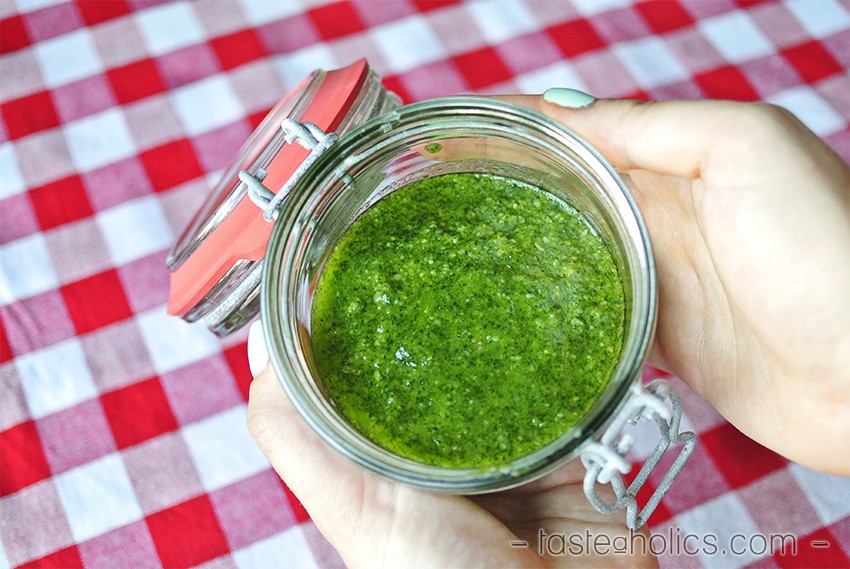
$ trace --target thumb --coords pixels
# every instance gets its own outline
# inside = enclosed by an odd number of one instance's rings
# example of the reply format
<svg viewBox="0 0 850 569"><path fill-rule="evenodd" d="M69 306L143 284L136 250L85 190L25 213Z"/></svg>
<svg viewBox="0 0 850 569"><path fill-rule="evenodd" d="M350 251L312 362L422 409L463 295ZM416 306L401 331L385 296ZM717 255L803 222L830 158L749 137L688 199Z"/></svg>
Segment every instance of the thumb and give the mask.
<svg viewBox="0 0 850 569"><path fill-rule="evenodd" d="M752 122L752 104L727 101L673 101L660 103L634 100L599 99L572 89L553 88L540 95L520 95L500 96L499 99L532 108L569 127L595 147L620 170L642 169L665 175L695 180L705 169L706 163L719 153L727 155L738 134L748 134L746 125Z"/></svg>

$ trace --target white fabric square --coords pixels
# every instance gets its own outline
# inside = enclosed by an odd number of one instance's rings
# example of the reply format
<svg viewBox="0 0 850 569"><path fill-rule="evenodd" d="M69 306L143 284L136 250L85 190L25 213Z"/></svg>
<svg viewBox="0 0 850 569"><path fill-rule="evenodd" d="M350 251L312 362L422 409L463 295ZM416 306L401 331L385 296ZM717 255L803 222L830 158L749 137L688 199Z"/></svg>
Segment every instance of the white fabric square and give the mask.
<svg viewBox="0 0 850 569"><path fill-rule="evenodd" d="M468 8L476 22L478 28L483 36L490 43L499 43L529 33L538 29L538 23L533 15L524 4L515 0L486 0L470 4Z"/></svg>
<svg viewBox="0 0 850 569"><path fill-rule="evenodd" d="M263 471L270 467L268 460L251 437L247 428L247 408L243 404L218 414L186 426L181 431L205 489L210 492L219 489Z"/></svg>
<svg viewBox="0 0 850 569"><path fill-rule="evenodd" d="M418 16L412 16L373 29L369 32L380 49L389 67L388 71L392 73L401 73L423 64L444 59L448 55L445 50L443 44L433 31L425 18Z"/></svg>
<svg viewBox="0 0 850 569"><path fill-rule="evenodd" d="M119 454L114 453L54 477L54 482L65 511L74 539L79 543L136 520L141 519L143 515L138 503L130 480Z"/></svg>
<svg viewBox="0 0 850 569"><path fill-rule="evenodd" d="M80 171L85 172L126 158L135 154L136 148L125 119L119 108L112 108L105 111L79 119L62 127L73 161Z"/></svg>
<svg viewBox="0 0 850 569"><path fill-rule="evenodd" d="M0 304L9 304L17 300L30 297L55 288L58 284L58 280L52 264L43 234L34 234L0 246Z"/></svg>
<svg viewBox="0 0 850 569"><path fill-rule="evenodd" d="M6 198L23 192L26 188L26 184L20 171L12 143L8 142L0 144L0 199Z"/></svg>
<svg viewBox="0 0 850 569"><path fill-rule="evenodd" d="M6 554L2 541L0 541L0 569L10 569L11 565Z"/></svg>
<svg viewBox="0 0 850 569"><path fill-rule="evenodd" d="M613 46L613 51L624 65L641 88L646 89L673 83L687 79L689 75L686 69L666 46L664 42L657 37L649 37L629 42L623 42Z"/></svg>
<svg viewBox="0 0 850 569"><path fill-rule="evenodd" d="M260 25L285 18L302 12L303 8L298 2L282 1L256 0L241 0L246 21L254 26Z"/></svg>
<svg viewBox="0 0 850 569"><path fill-rule="evenodd" d="M318 43L290 53L277 56L274 61L274 65L287 88L293 88L316 69L334 69L340 65L326 43Z"/></svg>
<svg viewBox="0 0 850 569"><path fill-rule="evenodd" d="M844 120L833 108L808 85L800 85L772 95L765 100L769 102L786 108L795 115L814 132L820 136L826 136L844 129Z"/></svg>
<svg viewBox="0 0 850 569"><path fill-rule="evenodd" d="M244 111L238 97L225 76L216 75L182 87L172 91L170 95L185 132L192 136L207 132L240 119L244 116Z"/></svg>
<svg viewBox="0 0 850 569"><path fill-rule="evenodd" d="M54 345L19 356L15 361L26 400L32 417L37 419L70 407L97 396L97 391L79 339L73 338Z"/></svg>
<svg viewBox="0 0 850 569"><path fill-rule="evenodd" d="M682 529L681 535L692 534L703 538L699 545L692 547L697 550L704 566L715 568L740 568L753 562L764 555L757 555L747 547L750 538L759 534L757 526L735 493L727 493L713 500L706 502L676 516L674 520ZM712 537L717 551L712 551L712 544L705 541L706 537ZM761 541L755 545L762 545ZM685 479L678 482L687 482Z"/></svg>
<svg viewBox="0 0 850 569"><path fill-rule="evenodd" d="M313 554L300 525L295 525L282 532L259 541L245 548L233 552L233 557L239 569L252 569L272 565L276 567L296 567L300 569L309 569L317 567Z"/></svg>
<svg viewBox="0 0 850 569"><path fill-rule="evenodd" d="M829 525L850 515L850 478L829 475L813 471L792 462L789 466L789 471L803 490L817 513L825 525Z"/></svg>
<svg viewBox="0 0 850 569"><path fill-rule="evenodd" d="M820 39L827 37L850 26L850 14L847 9L835 0L819 0L814 2L810 0L791 0L786 2L786 6L811 36Z"/></svg>
<svg viewBox="0 0 850 569"><path fill-rule="evenodd" d="M136 12L135 17L138 28L150 54L156 56L191 45L203 42L205 38L203 28L190 4L186 2L173 2Z"/></svg>
<svg viewBox="0 0 850 569"><path fill-rule="evenodd" d="M103 72L103 66L92 38L87 28L65 34L37 43L34 47L34 52L39 63L46 86L52 88Z"/></svg>
<svg viewBox="0 0 850 569"><path fill-rule="evenodd" d="M730 63L738 64L772 54L774 49L769 39L765 36L745 13L741 11L735 11L723 15L703 20L698 25L705 36L720 54Z"/></svg>
<svg viewBox="0 0 850 569"><path fill-rule="evenodd" d="M572 0L572 4L580 14L586 17L618 9L629 7L633 4L633 0Z"/></svg>
<svg viewBox="0 0 850 569"><path fill-rule="evenodd" d="M623 432L631 436L634 441L632 446L629 451L629 457L637 461L645 461L656 448L660 440L660 433L654 420L642 418L634 425L628 425L624 426ZM684 413L682 414L680 425L680 432L697 432ZM684 446L681 445L669 445L667 452L671 457L678 456ZM635 466L635 472L643 465L641 464Z"/></svg>
<svg viewBox="0 0 850 569"><path fill-rule="evenodd" d="M163 306L138 315L137 320L147 349L154 367L158 373L163 374L196 362L220 352L220 346L214 335L203 326L189 324L180 318L168 315Z"/></svg>
<svg viewBox="0 0 850 569"><path fill-rule="evenodd" d="M168 248L173 240L173 234L156 197L149 195L125 202L96 214L96 221L102 233L114 264L120 266L154 253Z"/></svg>
<svg viewBox="0 0 850 569"><path fill-rule="evenodd" d="M588 91L589 89L572 65L564 61L560 61L524 74L516 78L515 83L521 92L532 94L542 93L552 87L560 87Z"/></svg>

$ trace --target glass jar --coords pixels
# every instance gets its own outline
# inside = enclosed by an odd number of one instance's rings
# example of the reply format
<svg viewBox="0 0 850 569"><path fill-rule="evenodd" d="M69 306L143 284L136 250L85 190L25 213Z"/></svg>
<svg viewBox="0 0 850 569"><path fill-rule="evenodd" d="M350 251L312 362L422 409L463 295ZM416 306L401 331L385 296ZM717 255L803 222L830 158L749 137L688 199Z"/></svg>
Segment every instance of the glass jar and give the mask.
<svg viewBox="0 0 850 569"><path fill-rule="evenodd" d="M676 393L665 381L641 388L640 378L653 335L656 316L656 277L650 240L639 211L625 182L601 155L564 126L534 111L501 101L476 96L434 99L406 106L384 105L382 113L342 136L327 135L314 125L290 122L282 126L290 143L296 138L313 151L278 193L265 186L263 173L242 172L245 190L274 223L264 256L259 295L263 326L272 364L283 387L302 417L328 444L357 463L381 475L430 490L458 493L478 493L502 490L533 480L580 456L588 469L584 490L594 507L607 513L626 507L629 527L642 526L690 454L695 441L692 433L678 433L680 409ZM573 206L605 241L617 265L625 292L625 337L620 359L606 389L577 425L546 446L500 467L459 469L428 465L404 458L378 446L347 423L322 385L311 350L311 311L313 296L324 265L338 240L363 212L389 193L424 177L465 172L494 174L531 184ZM622 475L632 468L625 458L631 439L620 430L641 415L656 420L662 440L631 486L626 488ZM671 443L684 445L678 458L643 511L639 513L634 496ZM596 492L597 483L612 483L617 498L605 503Z"/></svg>

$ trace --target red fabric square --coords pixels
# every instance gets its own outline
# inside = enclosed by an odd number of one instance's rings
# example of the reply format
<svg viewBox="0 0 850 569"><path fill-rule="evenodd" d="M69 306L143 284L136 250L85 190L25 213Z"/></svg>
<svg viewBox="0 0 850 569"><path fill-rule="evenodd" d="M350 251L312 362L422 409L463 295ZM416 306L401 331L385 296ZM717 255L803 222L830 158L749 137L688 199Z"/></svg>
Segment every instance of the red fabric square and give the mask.
<svg viewBox="0 0 850 569"><path fill-rule="evenodd" d="M420 12L425 12L447 6L458 4L460 0L412 0L412 2Z"/></svg>
<svg viewBox="0 0 850 569"><path fill-rule="evenodd" d="M781 53L792 65L806 82L812 83L843 71L842 67L826 49L817 41L813 40L785 50Z"/></svg>
<svg viewBox="0 0 850 569"><path fill-rule="evenodd" d="M208 497L204 495L155 513L147 517L146 521L161 561L164 567L177 568L191 567L227 553L229 549L224 535Z"/></svg>
<svg viewBox="0 0 850 569"><path fill-rule="evenodd" d="M584 20L574 20L557 25L548 29L548 33L564 55L568 57L572 57L582 53L594 50L605 46L605 43L588 21Z"/></svg>
<svg viewBox="0 0 850 569"><path fill-rule="evenodd" d="M0 497L6 496L34 483L49 477L51 474L34 421L26 421L0 433Z"/></svg>
<svg viewBox="0 0 850 569"><path fill-rule="evenodd" d="M57 551L56 551L45 556L18 566L18 569L82 569L84 568L78 548L73 545Z"/></svg>
<svg viewBox="0 0 850 569"><path fill-rule="evenodd" d="M140 153L140 157L154 190L158 192L163 191L203 175L203 171L195 155L191 145L186 139L179 139Z"/></svg>
<svg viewBox="0 0 850 569"><path fill-rule="evenodd" d="M59 126L59 120L49 92L43 91L3 103L0 107L9 138L16 139L43 130Z"/></svg>
<svg viewBox="0 0 850 569"><path fill-rule="evenodd" d="M663 498L652 513L647 523L654 527L667 521L674 515L665 504ZM636 497L638 508L642 511L656 490L656 487L648 480L638 493Z"/></svg>
<svg viewBox="0 0 850 569"><path fill-rule="evenodd" d="M256 129L262 121L268 114L270 112L271 108L265 109L248 115L247 119L252 129Z"/></svg>
<svg viewBox="0 0 850 569"><path fill-rule="evenodd" d="M740 72L735 66L723 66L694 76L695 82L699 85L705 95L711 98L722 99L728 99L740 101L755 101L760 98L757 92L753 89L745 75Z"/></svg>
<svg viewBox="0 0 850 569"><path fill-rule="evenodd" d="M364 26L357 12L349 2L343 1L311 9L308 13L318 32L325 40L329 40L354 33L363 30Z"/></svg>
<svg viewBox="0 0 850 569"><path fill-rule="evenodd" d="M453 60L464 78L471 88L478 89L509 79L514 75L501 59L495 49L490 46L480 49L465 53L454 57Z"/></svg>
<svg viewBox="0 0 850 569"><path fill-rule="evenodd" d="M639 511L643 509L653 495L656 490L656 486L651 478L647 479L635 497L637 502ZM657 506L651 515L648 522L654 527L668 520L673 516L673 512L668 508L662 500ZM670 448L659 464L655 469L665 473L672 464L674 458L681 450L682 446L676 446ZM627 487L630 486L639 473L643 463L641 462L636 463L632 461L632 470L623 476Z"/></svg>
<svg viewBox="0 0 850 569"><path fill-rule="evenodd" d="M309 514L303 505L282 479L279 479L288 501L291 507L296 523L301 523L309 520L310 518Z"/></svg>
<svg viewBox="0 0 850 569"><path fill-rule="evenodd" d="M694 21L692 17L685 11L677 1L667 0L650 0L648 1L639 3L635 6L640 13L653 30L658 33L664 33L692 25Z"/></svg>
<svg viewBox="0 0 850 569"><path fill-rule="evenodd" d="M158 377L154 377L107 393L101 396L101 401L118 448L123 449L160 435L177 429L177 423Z"/></svg>
<svg viewBox="0 0 850 569"><path fill-rule="evenodd" d="M108 70L107 75L117 99L122 103L127 103L165 91L165 87L154 62L150 58Z"/></svg>
<svg viewBox="0 0 850 569"><path fill-rule="evenodd" d="M45 230L90 216L94 213L80 176L74 175L44 185L30 190L28 194L40 226Z"/></svg>
<svg viewBox="0 0 850 569"><path fill-rule="evenodd" d="M768 474L786 466L787 460L744 435L729 423L724 423L700 435L701 443L713 458L718 469L732 488L739 488L759 479Z"/></svg>
<svg viewBox="0 0 850 569"><path fill-rule="evenodd" d="M10 344L1 313L0 314L0 364L4 363L12 358L11 344Z"/></svg>
<svg viewBox="0 0 850 569"><path fill-rule="evenodd" d="M229 366L236 381L240 393L245 401L248 401L248 396L251 383L253 379L248 364L246 350L246 343L242 343L224 350L223 354Z"/></svg>
<svg viewBox="0 0 850 569"><path fill-rule="evenodd" d="M831 568L850 567L850 558L843 552L839 541L828 528L822 528L806 536L797 536L796 541L796 548L793 548L791 543L787 543L784 551L775 551L773 557L780 567L807 569L815 567Z"/></svg>
<svg viewBox="0 0 850 569"><path fill-rule="evenodd" d="M413 101L410 91L405 87L399 75L393 75L391 76L387 76L382 79L382 83L388 91L396 94L405 102Z"/></svg>
<svg viewBox="0 0 850 569"><path fill-rule="evenodd" d="M87 25L92 26L98 23L112 19L130 13L130 9L124 0L95 1L89 0L77 0L76 3Z"/></svg>
<svg viewBox="0 0 850 569"><path fill-rule="evenodd" d="M84 334L124 319L131 317L132 313L116 270L112 269L71 283L61 287L61 292L78 335Z"/></svg>
<svg viewBox="0 0 850 569"><path fill-rule="evenodd" d="M248 62L262 58L266 55L266 51L256 34L249 29L212 39L210 42L223 70L231 69Z"/></svg>
<svg viewBox="0 0 850 569"><path fill-rule="evenodd" d="M31 41L24 25L21 15L16 15L0 20L0 54L8 53L30 45Z"/></svg>

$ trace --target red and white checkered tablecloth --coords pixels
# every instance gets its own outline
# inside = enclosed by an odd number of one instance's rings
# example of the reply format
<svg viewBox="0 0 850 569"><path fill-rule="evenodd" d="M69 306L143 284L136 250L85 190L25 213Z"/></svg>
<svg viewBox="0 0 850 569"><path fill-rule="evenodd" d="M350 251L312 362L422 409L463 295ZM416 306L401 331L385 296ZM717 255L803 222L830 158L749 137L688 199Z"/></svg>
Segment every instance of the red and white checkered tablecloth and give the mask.
<svg viewBox="0 0 850 569"><path fill-rule="evenodd" d="M716 98L771 101L790 109L850 161L850 3L846 0L664 0L635 4L627 0L483 0L475 2L412 0L207 0L164 2L145 0L0 0L0 567L340 567L342 563L255 446L246 429L247 369L244 331L221 342L203 328L166 315L167 251L230 158L272 105L313 68L337 68L364 56L383 75L385 85L408 101L463 92L539 92L551 86L575 87L603 97ZM850 480L828 476L794 465L740 434L679 382L686 410L685 425L700 435L695 455L650 521L654 535L713 536L720 551L730 544L743 554L664 553L662 567L850 567ZM772 552L757 538L794 535L798 554Z"/></svg>

